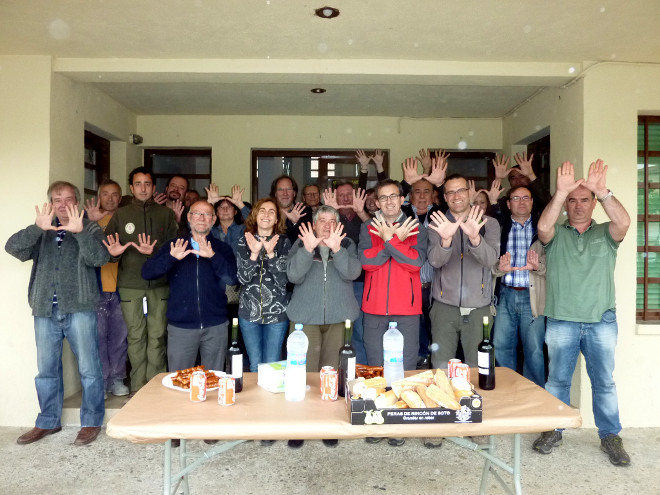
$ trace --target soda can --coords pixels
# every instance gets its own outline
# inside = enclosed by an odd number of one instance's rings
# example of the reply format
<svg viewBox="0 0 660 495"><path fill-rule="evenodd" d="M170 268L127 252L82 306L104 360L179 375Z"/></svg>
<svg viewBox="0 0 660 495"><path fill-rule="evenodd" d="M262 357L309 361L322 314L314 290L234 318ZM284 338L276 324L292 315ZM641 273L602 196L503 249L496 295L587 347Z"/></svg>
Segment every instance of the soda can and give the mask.
<svg viewBox="0 0 660 495"><path fill-rule="evenodd" d="M229 376L219 377L218 388L218 404L222 406L230 406L235 404L235 378Z"/></svg>
<svg viewBox="0 0 660 495"><path fill-rule="evenodd" d="M466 379L469 383L470 381L470 369L468 365L464 363L460 363L456 365L455 373L455 377L460 377Z"/></svg>
<svg viewBox="0 0 660 495"><path fill-rule="evenodd" d="M338 396L338 374L336 370L332 369L330 370L326 370L325 374L322 375L322 383L321 396L322 400L331 401L337 400Z"/></svg>
<svg viewBox="0 0 660 495"><path fill-rule="evenodd" d="M331 371L337 371L331 366L323 366L320 371L320 391L323 396L324 388L324 375Z"/></svg>
<svg viewBox="0 0 660 495"><path fill-rule="evenodd" d="M450 379L455 377L456 375L456 365L461 364L461 360L456 358L453 358L448 361L448 371L447 375Z"/></svg>
<svg viewBox="0 0 660 495"><path fill-rule="evenodd" d="M192 373L190 384L190 400L193 402L202 402L206 400L207 390L207 384L206 375L204 371L196 371Z"/></svg>

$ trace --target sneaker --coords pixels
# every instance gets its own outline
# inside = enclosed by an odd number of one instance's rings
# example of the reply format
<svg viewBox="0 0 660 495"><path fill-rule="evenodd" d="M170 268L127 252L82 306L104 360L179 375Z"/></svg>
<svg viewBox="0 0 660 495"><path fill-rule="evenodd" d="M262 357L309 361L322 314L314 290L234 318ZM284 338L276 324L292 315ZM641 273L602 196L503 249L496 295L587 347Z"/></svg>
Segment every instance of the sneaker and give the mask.
<svg viewBox="0 0 660 495"><path fill-rule="evenodd" d="M442 437L438 438L424 438L422 439L424 447L431 449L438 448L442 447L443 439Z"/></svg>
<svg viewBox="0 0 660 495"><path fill-rule="evenodd" d="M265 447L270 446L274 444L275 440L260 440L260 445Z"/></svg>
<svg viewBox="0 0 660 495"><path fill-rule="evenodd" d="M325 446L328 447L332 448L337 446L338 444L338 439L323 439L322 441Z"/></svg>
<svg viewBox="0 0 660 495"><path fill-rule="evenodd" d="M402 446L405 442L405 438L388 438L388 443L390 446L397 447Z"/></svg>
<svg viewBox="0 0 660 495"><path fill-rule="evenodd" d="M112 385L110 391L114 396L125 396L129 395L130 391L128 387L123 383L123 380L119 379L118 380L114 380Z"/></svg>
<svg viewBox="0 0 660 495"><path fill-rule="evenodd" d="M552 430L553 431L543 432L540 437L535 440L532 446L533 449L540 453L545 454L550 454L553 448L562 445L562 431Z"/></svg>
<svg viewBox="0 0 660 495"><path fill-rule="evenodd" d="M601 439L601 450L608 454L610 462L614 465L626 467L630 465L630 458L623 446L622 439L617 435L612 434Z"/></svg>
<svg viewBox="0 0 660 495"><path fill-rule="evenodd" d="M304 440L288 440L287 445L289 448L296 449L300 448L303 446Z"/></svg>
<svg viewBox="0 0 660 495"><path fill-rule="evenodd" d="M383 437L365 437L365 442L371 444L375 444L380 443L383 439Z"/></svg>

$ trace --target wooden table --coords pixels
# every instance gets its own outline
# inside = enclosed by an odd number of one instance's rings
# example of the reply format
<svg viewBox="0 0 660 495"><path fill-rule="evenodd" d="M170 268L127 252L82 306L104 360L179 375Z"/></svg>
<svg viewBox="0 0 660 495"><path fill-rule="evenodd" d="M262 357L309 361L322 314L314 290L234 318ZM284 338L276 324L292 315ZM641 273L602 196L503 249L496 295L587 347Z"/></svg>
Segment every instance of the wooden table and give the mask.
<svg viewBox="0 0 660 495"><path fill-rule="evenodd" d="M188 494L188 474L215 455L222 453L247 440L269 439L284 440L293 438L306 440L327 438L350 439L369 437L444 437L486 458L480 487L483 494L490 473L511 492L495 469L495 465L513 476L512 486L514 493L521 493L520 476L520 434L547 431L557 428L574 428L582 425L579 411L566 405L541 388L508 368L496 368L497 387L491 391L476 390L483 396L483 423L455 424L350 425L346 402L342 399L334 402L321 401L318 373L308 373L307 382L309 386L305 400L301 402L287 402L282 394L273 394L257 386L257 373L245 373L243 391L238 393L235 406L219 406L216 391L209 392L205 403L192 403L187 393L166 388L161 383L165 373L155 377L146 385L108 422L107 434L112 437L139 443L165 442L164 471L164 494L171 493L172 483L183 483L184 492ZM494 439L485 445L478 445L463 437L483 435L513 435L513 466L495 456ZM226 442L215 444L190 464L185 440L216 439ZM171 474L171 438L181 439L179 473ZM472 370L473 382L478 375Z"/></svg>

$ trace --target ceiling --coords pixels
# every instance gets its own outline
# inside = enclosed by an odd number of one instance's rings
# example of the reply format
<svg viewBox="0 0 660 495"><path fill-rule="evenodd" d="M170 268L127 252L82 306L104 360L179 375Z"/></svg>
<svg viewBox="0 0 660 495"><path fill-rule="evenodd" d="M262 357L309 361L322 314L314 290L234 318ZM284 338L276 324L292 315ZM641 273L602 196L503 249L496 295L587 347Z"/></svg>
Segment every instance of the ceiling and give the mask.
<svg viewBox="0 0 660 495"><path fill-rule="evenodd" d="M54 71L77 81L91 83L139 115L170 114L401 116L420 118L500 118L544 88L566 85L597 63L660 63L660 0L582 0L578 1L516 0L322 0L341 12L336 19L320 19L313 11L326 3L288 0L0 0L0 55L51 55ZM324 87L327 93L317 95L310 93L311 87Z"/></svg>

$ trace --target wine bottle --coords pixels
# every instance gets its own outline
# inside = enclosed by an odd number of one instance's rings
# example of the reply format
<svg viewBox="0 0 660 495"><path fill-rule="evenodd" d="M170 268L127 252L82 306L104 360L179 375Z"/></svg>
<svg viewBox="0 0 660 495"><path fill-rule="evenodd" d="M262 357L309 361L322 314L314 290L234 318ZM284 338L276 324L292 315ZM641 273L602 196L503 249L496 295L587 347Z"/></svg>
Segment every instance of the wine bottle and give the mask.
<svg viewBox="0 0 660 495"><path fill-rule="evenodd" d="M238 318L233 318L232 323L232 335L231 344L227 351L226 358L226 373L235 379L235 392L237 393L242 391L243 385L243 355L238 345Z"/></svg>
<svg viewBox="0 0 660 495"><path fill-rule="evenodd" d="M478 361L479 383L479 387L484 390L491 390L495 388L495 349L490 337L490 329L487 315L483 319L483 339L478 346Z"/></svg>
<svg viewBox="0 0 660 495"><path fill-rule="evenodd" d="M356 352L351 344L352 336L352 329L351 320L347 319L345 322L344 345L340 348L339 355L338 392L339 396L344 397L345 395L345 387L347 383L355 378L356 370Z"/></svg>

